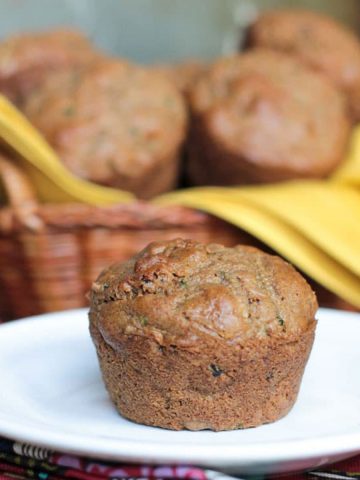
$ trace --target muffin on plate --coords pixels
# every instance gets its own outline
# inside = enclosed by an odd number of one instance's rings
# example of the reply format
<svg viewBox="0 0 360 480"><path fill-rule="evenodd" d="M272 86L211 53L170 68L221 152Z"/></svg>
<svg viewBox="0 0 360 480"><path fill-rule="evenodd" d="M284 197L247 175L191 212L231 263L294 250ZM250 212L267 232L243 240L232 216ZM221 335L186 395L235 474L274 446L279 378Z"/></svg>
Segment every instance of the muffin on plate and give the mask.
<svg viewBox="0 0 360 480"><path fill-rule="evenodd" d="M0 43L0 91L8 96L14 101L18 102L35 88L39 86L48 73L77 66L85 65L93 61L98 55L90 41L80 32L67 29L60 29L50 31L15 35L7 38Z"/></svg>
<svg viewBox="0 0 360 480"><path fill-rule="evenodd" d="M188 240L179 239L151 244L128 262L116 264L103 271L91 288L90 331L95 344L104 381L111 398L121 415L139 423L177 430L184 429L196 430L209 429L217 431L251 427L277 420L288 412L296 400L303 373L313 342L316 323L314 316L317 309L317 301L309 285L293 267L278 257L269 255L253 247L241 246L229 248L214 244L207 245Z"/></svg>
<svg viewBox="0 0 360 480"><path fill-rule="evenodd" d="M305 10L290 9L288 10L276 10L263 13L259 17L249 29L247 40L249 46L270 48L292 54L316 70L325 74L345 93L348 98L351 112L355 121L360 121L360 42L355 33L345 26L323 14Z"/></svg>
<svg viewBox="0 0 360 480"><path fill-rule="evenodd" d="M191 90L189 97L192 116L190 131L188 173L191 183L204 185L209 184L229 185L274 182L293 179L326 177L335 169L344 157L348 142L351 126L347 113L346 103L342 95L326 77L311 70L301 62L283 53L264 49L253 49L243 54L218 60Z"/></svg>
<svg viewBox="0 0 360 480"><path fill-rule="evenodd" d="M179 152L184 138L187 124L186 111L182 95L164 76L121 60L101 59L85 68L68 71L49 76L40 88L27 97L23 109L28 118L44 135L67 167L76 175L94 182L131 191L144 199L173 188L177 180Z"/></svg>

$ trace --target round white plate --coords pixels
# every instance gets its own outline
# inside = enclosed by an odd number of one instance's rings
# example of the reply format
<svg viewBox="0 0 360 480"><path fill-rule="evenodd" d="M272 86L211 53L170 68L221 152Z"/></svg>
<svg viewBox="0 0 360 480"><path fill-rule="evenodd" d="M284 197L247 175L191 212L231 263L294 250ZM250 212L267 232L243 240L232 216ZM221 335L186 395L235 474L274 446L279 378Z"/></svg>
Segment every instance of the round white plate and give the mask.
<svg viewBox="0 0 360 480"><path fill-rule="evenodd" d="M120 417L112 406L102 383L95 353L88 331L87 311L77 310L34 317L0 326L0 434L15 439L67 452L121 461L196 464L238 473L269 473L311 469L329 462L350 456L360 450L360 315L332 310L320 310L315 344L306 370L298 400L292 411L280 421L253 429L215 433L210 431L192 432L187 431L177 432L138 425Z"/></svg>

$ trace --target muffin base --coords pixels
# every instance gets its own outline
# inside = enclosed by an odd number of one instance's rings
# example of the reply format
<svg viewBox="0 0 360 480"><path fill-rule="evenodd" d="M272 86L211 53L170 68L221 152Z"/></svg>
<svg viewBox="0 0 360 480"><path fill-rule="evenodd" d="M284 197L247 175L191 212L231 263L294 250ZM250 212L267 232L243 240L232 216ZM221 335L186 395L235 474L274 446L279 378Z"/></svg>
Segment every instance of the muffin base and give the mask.
<svg viewBox="0 0 360 480"><path fill-rule="evenodd" d="M156 162L153 167L146 172L146 175L140 176L142 177L114 179L114 182L109 182L109 186L117 188L122 188L132 192L140 199L148 199L161 194L175 189L177 185L180 166L180 156L175 152L174 154L167 157L160 162Z"/></svg>
<svg viewBox="0 0 360 480"><path fill-rule="evenodd" d="M268 338L245 347L235 346L204 352L179 349L175 346L161 346L153 339L141 336L120 336L115 349L104 340L95 323L91 322L90 329L96 348L104 382L113 403L121 415L137 423L175 430L199 430L208 429L216 431L253 427L278 420L289 412L296 400L304 370L313 342L316 322L298 339L293 341Z"/></svg>

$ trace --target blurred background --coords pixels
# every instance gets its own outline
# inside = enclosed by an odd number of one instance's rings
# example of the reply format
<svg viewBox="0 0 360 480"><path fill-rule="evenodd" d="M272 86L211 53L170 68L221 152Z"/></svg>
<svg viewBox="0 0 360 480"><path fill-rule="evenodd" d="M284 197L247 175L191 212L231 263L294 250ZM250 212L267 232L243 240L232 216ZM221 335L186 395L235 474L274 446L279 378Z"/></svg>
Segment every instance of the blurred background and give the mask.
<svg viewBox="0 0 360 480"><path fill-rule="evenodd" d="M260 9L288 6L300 6L326 12L350 25L355 29L360 30L360 15L359 0L50 0L0 0L0 36L5 36L10 33L51 27L57 25L70 25L79 26L89 34L98 45L110 53L126 56L143 63L181 60L190 56L207 59L236 50L242 32Z"/></svg>

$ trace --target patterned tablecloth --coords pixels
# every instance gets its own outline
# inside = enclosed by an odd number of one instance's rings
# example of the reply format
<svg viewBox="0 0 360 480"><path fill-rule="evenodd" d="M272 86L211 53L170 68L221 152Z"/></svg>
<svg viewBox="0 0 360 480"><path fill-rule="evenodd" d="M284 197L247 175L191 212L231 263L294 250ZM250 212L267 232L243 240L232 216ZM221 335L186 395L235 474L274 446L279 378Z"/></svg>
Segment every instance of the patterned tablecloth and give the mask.
<svg viewBox="0 0 360 480"><path fill-rule="evenodd" d="M0 480L19 479L58 480L70 479L89 480L123 480L154 479L223 480L236 478L240 480L243 477L235 475L231 477L220 472L205 469L194 466L154 466L132 465L74 456L6 439L0 437ZM306 473L281 476L283 480L339 479L360 479L360 455L347 460L315 471ZM256 477L249 477L255 480L262 480L266 477L257 475ZM278 478L276 475L271 478Z"/></svg>

